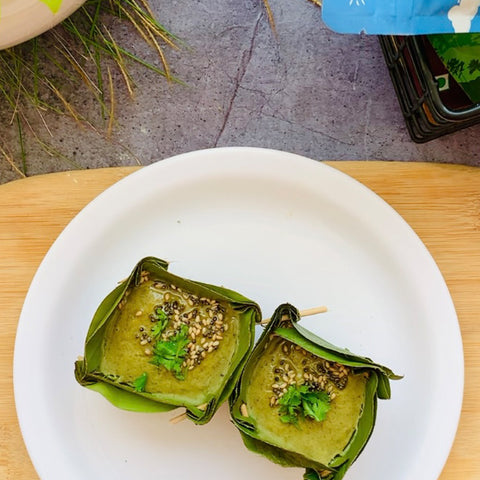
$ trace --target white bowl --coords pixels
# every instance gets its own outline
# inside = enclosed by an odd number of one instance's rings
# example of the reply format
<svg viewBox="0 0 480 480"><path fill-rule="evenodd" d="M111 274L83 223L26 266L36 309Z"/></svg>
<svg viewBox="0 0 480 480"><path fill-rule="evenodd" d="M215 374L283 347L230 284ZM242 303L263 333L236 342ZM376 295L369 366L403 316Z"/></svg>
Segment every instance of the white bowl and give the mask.
<svg viewBox="0 0 480 480"><path fill-rule="evenodd" d="M52 28L69 16L83 4L85 0L60 0L60 4L58 8L55 12L45 3L41 0L5 0L1 2L0 15L0 49L5 49L14 46L37 36Z"/></svg>

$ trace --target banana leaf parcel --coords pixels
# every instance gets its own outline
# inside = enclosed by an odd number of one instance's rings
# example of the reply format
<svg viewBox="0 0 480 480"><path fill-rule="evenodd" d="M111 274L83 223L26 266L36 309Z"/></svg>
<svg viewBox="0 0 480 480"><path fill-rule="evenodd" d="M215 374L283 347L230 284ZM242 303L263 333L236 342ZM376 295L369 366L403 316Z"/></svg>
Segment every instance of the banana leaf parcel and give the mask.
<svg viewBox="0 0 480 480"><path fill-rule="evenodd" d="M75 377L81 385L100 393L116 406L127 410L147 412L167 411L179 407L186 407L186 416L199 425L209 421L222 402L230 395L247 359L253 348L255 324L261 320L260 308L253 302L231 290L178 277L168 272L168 262L148 256L138 263L128 278L116 287L100 304L91 322L86 338L84 356L75 362Z"/></svg>
<svg viewBox="0 0 480 480"><path fill-rule="evenodd" d="M314 335L299 324L299 312L290 304L283 304L277 308L271 320L259 339L229 400L232 419L238 429L247 448L268 458L274 462L284 466L306 468L304 478L310 480L340 480L364 448L373 430L376 416L377 398L390 399L390 379L400 378L387 368L337 347Z"/></svg>

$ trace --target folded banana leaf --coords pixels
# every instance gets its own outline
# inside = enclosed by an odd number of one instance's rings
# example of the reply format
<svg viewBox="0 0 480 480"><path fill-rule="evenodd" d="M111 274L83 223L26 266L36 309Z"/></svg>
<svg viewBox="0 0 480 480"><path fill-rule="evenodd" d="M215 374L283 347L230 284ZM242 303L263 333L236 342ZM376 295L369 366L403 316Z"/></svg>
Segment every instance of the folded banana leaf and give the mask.
<svg viewBox="0 0 480 480"><path fill-rule="evenodd" d="M229 397L253 348L255 325L261 318L260 309L254 302L231 290L178 277L167 271L168 262L149 256L138 263L128 278L110 293L99 306L91 322L86 338L84 356L75 362L75 377L81 385L100 393L117 407L132 411L151 412L167 411L179 407L185 407L188 418L200 425L209 421L223 401Z"/></svg>
<svg viewBox="0 0 480 480"><path fill-rule="evenodd" d="M316 336L299 324L299 312L289 304L279 306L258 341L229 400L231 416L247 448L268 458L274 462L284 466L306 468L304 478L310 480L340 480L364 448L374 428L378 398L390 399L390 379L400 379L390 369L375 363L370 359L352 354L349 350L339 348Z"/></svg>

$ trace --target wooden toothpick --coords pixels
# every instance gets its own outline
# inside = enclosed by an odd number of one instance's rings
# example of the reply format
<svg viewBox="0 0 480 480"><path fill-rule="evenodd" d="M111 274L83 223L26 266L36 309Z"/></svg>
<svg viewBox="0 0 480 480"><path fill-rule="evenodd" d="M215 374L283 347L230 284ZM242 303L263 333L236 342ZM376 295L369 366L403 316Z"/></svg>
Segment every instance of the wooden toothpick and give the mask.
<svg viewBox="0 0 480 480"><path fill-rule="evenodd" d="M326 306L317 306L319 307L315 307L303 310L299 312L300 316L300 317L304 317L327 312L328 310ZM268 324L272 318L268 318L263 320L259 323L262 325Z"/></svg>
<svg viewBox="0 0 480 480"><path fill-rule="evenodd" d="M185 420L187 418L187 414L186 411L174 417L169 420L169 423L174 424L180 423L180 422Z"/></svg>
<svg viewBox="0 0 480 480"><path fill-rule="evenodd" d="M176 424L187 419L187 413L186 411L170 419L169 422L172 424ZM199 405L197 408L203 411L207 408L208 404L209 403L204 403L206 404Z"/></svg>

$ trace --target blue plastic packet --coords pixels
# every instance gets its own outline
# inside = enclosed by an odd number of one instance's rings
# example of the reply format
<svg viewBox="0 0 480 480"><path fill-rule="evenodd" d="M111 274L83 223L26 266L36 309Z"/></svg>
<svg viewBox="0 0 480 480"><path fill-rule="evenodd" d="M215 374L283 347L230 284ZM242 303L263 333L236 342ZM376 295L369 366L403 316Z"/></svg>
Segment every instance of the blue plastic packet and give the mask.
<svg viewBox="0 0 480 480"><path fill-rule="evenodd" d="M480 32L480 0L323 0L322 13L324 21L329 28L340 33L355 33L405 35L412 35L442 33L455 33Z"/></svg>

